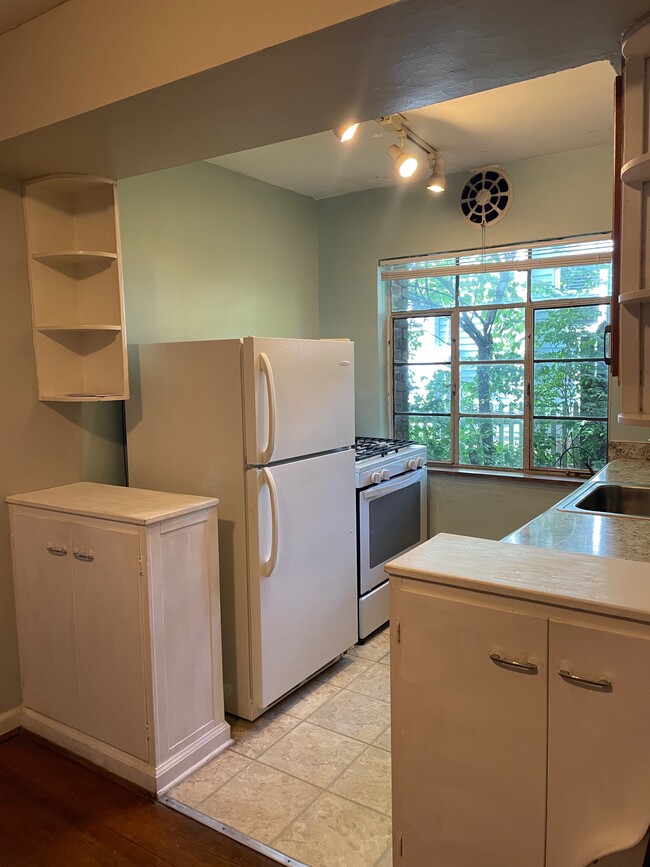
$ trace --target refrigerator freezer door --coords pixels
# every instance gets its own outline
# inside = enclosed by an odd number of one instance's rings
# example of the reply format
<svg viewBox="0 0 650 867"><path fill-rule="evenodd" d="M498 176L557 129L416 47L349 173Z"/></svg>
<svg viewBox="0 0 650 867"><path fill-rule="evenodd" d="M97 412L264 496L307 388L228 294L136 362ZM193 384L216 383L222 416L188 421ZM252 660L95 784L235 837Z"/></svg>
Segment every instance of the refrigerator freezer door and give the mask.
<svg viewBox="0 0 650 867"><path fill-rule="evenodd" d="M336 449L354 444L354 345L349 341L330 341L249 337L244 339L243 364L243 387L245 411L246 464L258 466Z"/></svg>
<svg viewBox="0 0 650 867"><path fill-rule="evenodd" d="M267 707L355 643L357 634L354 453L347 450L262 469L250 469L246 471L249 528L249 565L253 703L260 708Z"/></svg>

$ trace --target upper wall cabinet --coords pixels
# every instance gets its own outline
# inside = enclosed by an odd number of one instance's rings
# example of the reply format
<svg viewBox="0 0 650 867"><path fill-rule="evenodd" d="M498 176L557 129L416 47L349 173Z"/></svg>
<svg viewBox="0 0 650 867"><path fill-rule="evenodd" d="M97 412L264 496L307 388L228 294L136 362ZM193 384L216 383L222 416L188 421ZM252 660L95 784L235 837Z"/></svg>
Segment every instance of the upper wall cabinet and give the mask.
<svg viewBox="0 0 650 867"><path fill-rule="evenodd" d="M55 175L27 182L23 186L30 272L32 313L39 401L77 401L122 400L129 398L120 248L115 181L103 178L77 175Z"/></svg>
<svg viewBox="0 0 650 867"><path fill-rule="evenodd" d="M628 33L623 44L624 65L623 78L623 149L621 174L622 188L621 192L620 261L620 337L619 374L621 389L621 412L618 420L629 424L650 425L650 224L648 220L650 197L650 77L648 61L650 57L650 19L646 19Z"/></svg>

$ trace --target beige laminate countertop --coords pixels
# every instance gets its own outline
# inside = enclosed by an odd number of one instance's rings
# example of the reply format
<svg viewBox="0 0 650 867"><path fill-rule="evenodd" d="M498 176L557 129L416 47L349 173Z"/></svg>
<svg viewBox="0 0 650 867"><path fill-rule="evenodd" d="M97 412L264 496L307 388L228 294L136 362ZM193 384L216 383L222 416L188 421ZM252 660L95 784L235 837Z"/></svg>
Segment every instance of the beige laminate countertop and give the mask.
<svg viewBox="0 0 650 867"><path fill-rule="evenodd" d="M581 555L540 547L513 546L503 542L446 534L439 534L385 565L386 571L394 578L406 578L483 593L646 622L650 622L650 564L641 562L624 563L619 559Z"/></svg>
<svg viewBox="0 0 650 867"><path fill-rule="evenodd" d="M610 516L562 511L562 506L569 496L547 511L502 540L508 543L534 546L575 553L650 562L650 520L643 518ZM617 459L613 461L586 483L584 487L596 481L650 485L650 460Z"/></svg>
<svg viewBox="0 0 650 867"><path fill-rule="evenodd" d="M128 523L147 525L165 519L179 516L218 505L218 499L87 482L78 482L66 485L27 493L7 496L6 502L10 504Z"/></svg>

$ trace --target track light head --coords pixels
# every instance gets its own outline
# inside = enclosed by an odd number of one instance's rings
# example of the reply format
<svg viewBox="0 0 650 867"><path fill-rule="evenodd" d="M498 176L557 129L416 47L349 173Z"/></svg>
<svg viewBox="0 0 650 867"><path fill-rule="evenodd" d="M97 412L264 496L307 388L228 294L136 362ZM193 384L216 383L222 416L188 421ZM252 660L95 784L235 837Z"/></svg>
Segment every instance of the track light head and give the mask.
<svg viewBox="0 0 650 867"><path fill-rule="evenodd" d="M398 134L400 141L400 145L391 145L388 149L388 154L393 160L396 168L401 177L406 179L412 177L419 167L419 163L417 159L414 155L405 152L403 148L404 134L401 130Z"/></svg>
<svg viewBox="0 0 650 867"><path fill-rule="evenodd" d="M353 138L359 125L358 122L349 122L334 129L333 132L340 142L346 142Z"/></svg>
<svg viewBox="0 0 650 867"><path fill-rule="evenodd" d="M442 157L437 157L437 158L430 160L432 171L427 183L427 189L432 192L437 193L445 192L446 187L445 166L446 160Z"/></svg>

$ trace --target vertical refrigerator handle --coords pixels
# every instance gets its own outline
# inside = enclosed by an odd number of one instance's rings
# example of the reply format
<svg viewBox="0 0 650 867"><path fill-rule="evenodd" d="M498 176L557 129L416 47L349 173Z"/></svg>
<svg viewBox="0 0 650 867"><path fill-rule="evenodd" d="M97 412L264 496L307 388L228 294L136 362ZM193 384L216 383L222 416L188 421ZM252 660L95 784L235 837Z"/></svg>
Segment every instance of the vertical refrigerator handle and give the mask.
<svg viewBox="0 0 650 867"><path fill-rule="evenodd" d="M268 437L266 447L259 460L261 464L269 463L275 446L276 406L275 388L272 368L268 357L265 352L260 352L260 366L265 378L267 391L268 407Z"/></svg>
<svg viewBox="0 0 650 867"><path fill-rule="evenodd" d="M269 489L271 508L271 517L272 531L271 550L269 558L261 566L261 571L262 577L267 577L271 575L275 568L277 561L279 524L278 519L278 501L276 483L269 469L265 468L262 471L262 477Z"/></svg>

